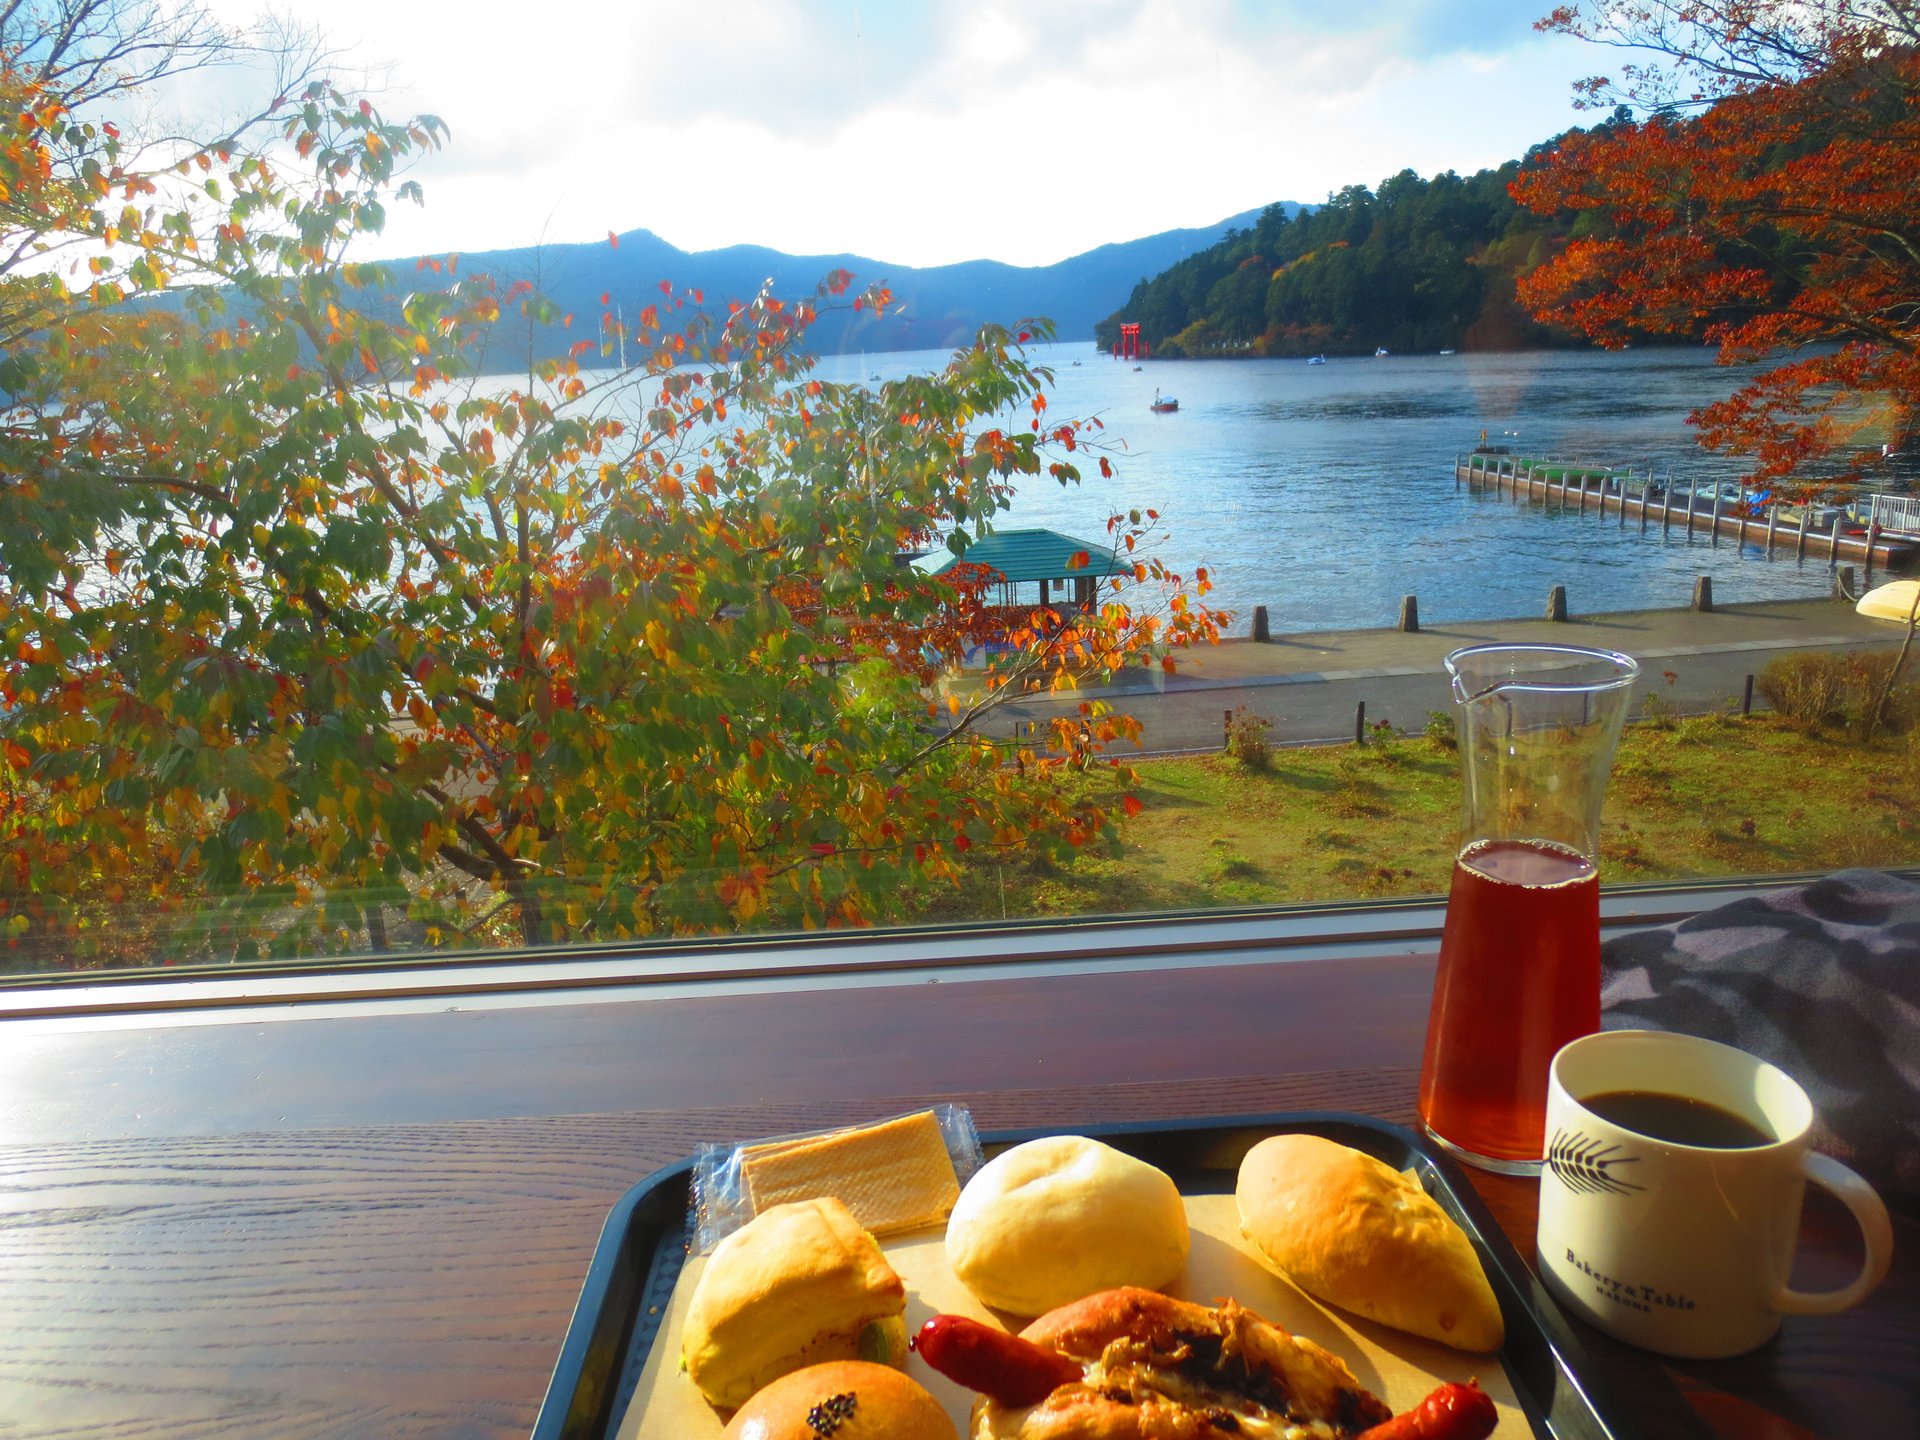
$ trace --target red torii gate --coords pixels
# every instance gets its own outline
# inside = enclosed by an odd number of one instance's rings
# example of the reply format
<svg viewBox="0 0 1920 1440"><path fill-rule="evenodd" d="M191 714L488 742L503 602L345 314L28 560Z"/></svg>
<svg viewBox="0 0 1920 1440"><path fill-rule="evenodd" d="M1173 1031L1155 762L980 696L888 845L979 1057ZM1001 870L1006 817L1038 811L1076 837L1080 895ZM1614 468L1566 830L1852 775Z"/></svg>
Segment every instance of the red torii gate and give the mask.
<svg viewBox="0 0 1920 1440"><path fill-rule="evenodd" d="M1122 323L1119 328L1119 339L1113 351L1113 358L1137 359L1144 355L1146 348L1141 340L1140 332L1141 326L1137 323Z"/></svg>

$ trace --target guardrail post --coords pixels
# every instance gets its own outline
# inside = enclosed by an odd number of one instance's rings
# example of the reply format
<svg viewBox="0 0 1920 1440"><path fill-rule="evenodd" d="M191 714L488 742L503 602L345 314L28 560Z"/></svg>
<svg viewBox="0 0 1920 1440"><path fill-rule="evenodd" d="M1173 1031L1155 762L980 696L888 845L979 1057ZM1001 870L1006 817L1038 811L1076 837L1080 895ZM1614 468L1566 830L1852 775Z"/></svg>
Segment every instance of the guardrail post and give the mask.
<svg viewBox="0 0 1920 1440"><path fill-rule="evenodd" d="M1362 700L1357 703L1354 737L1354 742L1357 746L1365 744L1366 714L1366 702Z"/></svg>
<svg viewBox="0 0 1920 1440"><path fill-rule="evenodd" d="M1703 613L1710 613L1713 609L1712 581L1710 576L1703 575L1696 578L1691 609Z"/></svg>
<svg viewBox="0 0 1920 1440"><path fill-rule="evenodd" d="M1269 613L1266 605L1259 605L1254 608L1252 623L1252 640L1257 643L1270 643Z"/></svg>
<svg viewBox="0 0 1920 1440"><path fill-rule="evenodd" d="M1409 633L1418 632L1419 628L1417 595L1405 595L1401 601L1398 625L1400 631Z"/></svg>
<svg viewBox="0 0 1920 1440"><path fill-rule="evenodd" d="M1745 676L1741 715L1746 716L1751 714L1755 679L1754 674L1750 673Z"/></svg>
<svg viewBox="0 0 1920 1440"><path fill-rule="evenodd" d="M1564 622L1568 620L1567 592L1565 585L1555 585L1550 589L1545 612L1545 619L1554 622Z"/></svg>

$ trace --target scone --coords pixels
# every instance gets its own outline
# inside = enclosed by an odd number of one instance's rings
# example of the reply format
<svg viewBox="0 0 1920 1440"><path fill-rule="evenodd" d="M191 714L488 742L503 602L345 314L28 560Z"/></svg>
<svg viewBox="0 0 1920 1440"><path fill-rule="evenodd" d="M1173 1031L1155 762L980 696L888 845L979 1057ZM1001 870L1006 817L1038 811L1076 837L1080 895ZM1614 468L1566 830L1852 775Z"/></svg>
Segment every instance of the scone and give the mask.
<svg viewBox="0 0 1920 1440"><path fill-rule="evenodd" d="M1172 1178L1145 1162L1087 1137L1053 1136L1017 1145L986 1164L965 1186L949 1220L945 1249L954 1274L986 1305L1017 1315L1036 1316L1096 1291L1129 1285L1156 1289L1173 1281L1185 1266L1190 1241L1184 1204Z"/></svg>
<svg viewBox="0 0 1920 1440"><path fill-rule="evenodd" d="M1254 1146L1240 1166L1236 1193L1243 1234L1288 1278L1315 1297L1389 1326L1469 1351L1493 1351L1503 1343L1504 1329L1499 1305L1471 1242L1411 1175L1403 1175L1373 1157L1321 1137L1297 1134L1271 1137Z"/></svg>
<svg viewBox="0 0 1920 1440"><path fill-rule="evenodd" d="M876 1243L838 1199L826 1198L772 1206L720 1243L706 1263L691 1298L683 1332L682 1360L691 1378L710 1403L724 1410L736 1407L773 1379L818 1362L860 1358L899 1365L905 1356L905 1286Z"/></svg>

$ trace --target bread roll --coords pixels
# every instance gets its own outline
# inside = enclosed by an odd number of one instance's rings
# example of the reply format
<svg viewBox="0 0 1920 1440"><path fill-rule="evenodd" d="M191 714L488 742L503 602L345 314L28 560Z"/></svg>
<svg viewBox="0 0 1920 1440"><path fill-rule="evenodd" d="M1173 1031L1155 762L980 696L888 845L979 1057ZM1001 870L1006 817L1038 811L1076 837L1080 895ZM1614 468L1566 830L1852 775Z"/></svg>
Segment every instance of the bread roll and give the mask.
<svg viewBox="0 0 1920 1440"><path fill-rule="evenodd" d="M1017 1315L1035 1316L1096 1291L1127 1285L1156 1289L1173 1281L1184 1267L1190 1243L1184 1205L1174 1181L1153 1166L1089 1138L1057 1135L1017 1145L988 1163L965 1186L949 1220L945 1251L955 1275L986 1305Z"/></svg>
<svg viewBox="0 0 1920 1440"><path fill-rule="evenodd" d="M1375 1158L1321 1137L1295 1134L1271 1137L1254 1146L1240 1166L1236 1193L1243 1234L1289 1279L1318 1298L1378 1322L1468 1351L1493 1351L1504 1342L1500 1308L1471 1242L1411 1175L1403 1175Z"/></svg>
<svg viewBox="0 0 1920 1440"><path fill-rule="evenodd" d="M711 1404L726 1410L738 1406L772 1379L816 1362L857 1358L903 1360L905 1287L876 1244L841 1202L831 1197L772 1206L719 1244L696 1283L683 1330L682 1358L691 1378Z"/></svg>
<svg viewBox="0 0 1920 1440"><path fill-rule="evenodd" d="M757 1392L732 1418L722 1440L841 1440L958 1440L957 1432L937 1400L925 1388L897 1370L862 1361L840 1361L811 1366L782 1377Z"/></svg>

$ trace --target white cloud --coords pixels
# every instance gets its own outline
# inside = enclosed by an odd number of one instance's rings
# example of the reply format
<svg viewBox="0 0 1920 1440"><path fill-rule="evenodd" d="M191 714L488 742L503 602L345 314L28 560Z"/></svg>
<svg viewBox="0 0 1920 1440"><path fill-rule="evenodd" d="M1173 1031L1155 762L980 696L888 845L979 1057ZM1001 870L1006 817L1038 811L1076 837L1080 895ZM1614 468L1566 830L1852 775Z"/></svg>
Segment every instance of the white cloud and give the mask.
<svg viewBox="0 0 1920 1440"><path fill-rule="evenodd" d="M468 3L457 14L389 0L334 0L324 17L333 42L391 78L384 108L436 112L451 126L451 147L415 167L429 204L395 211L377 252L395 254L583 239L643 226L688 249L753 242L795 252L855 251L898 263L928 264L984 256L1031 264L1174 226L1203 224L1279 199L1314 201L1349 183L1372 184L1401 169L1467 171L1512 157L1572 122L1569 82L1594 67L1594 53L1574 42L1534 36L1519 1L1437 0L1390 9L1199 0L726 0L550 5ZM256 0L219 0L222 11L239 18L259 10Z"/></svg>

